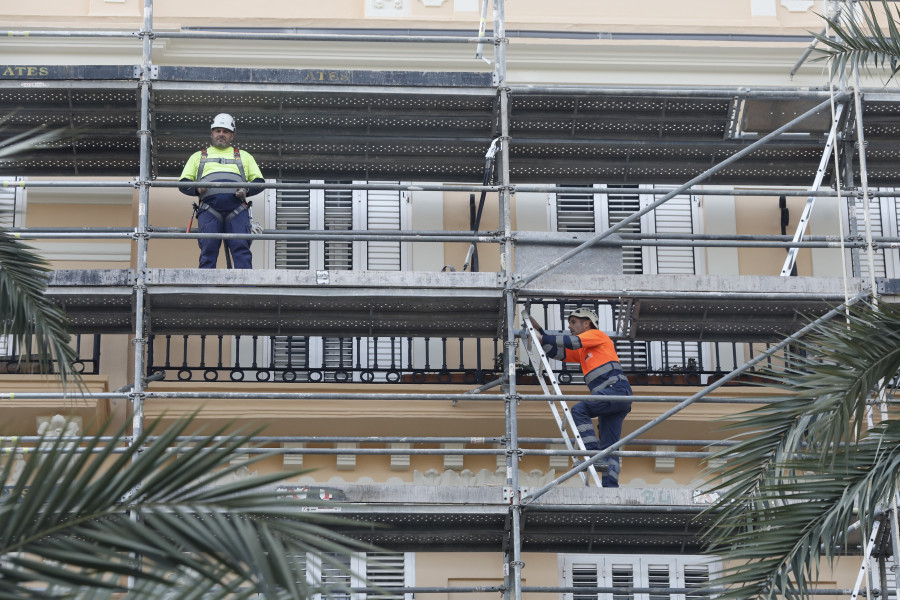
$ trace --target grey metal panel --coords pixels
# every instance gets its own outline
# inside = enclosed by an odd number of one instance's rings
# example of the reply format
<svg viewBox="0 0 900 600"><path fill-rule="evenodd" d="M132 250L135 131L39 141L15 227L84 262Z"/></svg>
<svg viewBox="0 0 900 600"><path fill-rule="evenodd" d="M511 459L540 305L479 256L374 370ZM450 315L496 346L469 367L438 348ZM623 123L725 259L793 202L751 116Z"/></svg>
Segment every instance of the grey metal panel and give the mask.
<svg viewBox="0 0 900 600"><path fill-rule="evenodd" d="M496 273L378 272L337 271L148 269L146 306L152 333L204 333L282 335L415 336L488 337L497 335L503 307L501 288ZM805 277L751 277L729 276L557 274L550 272L522 290L522 298L571 298L608 300L630 309L630 337L645 340L718 340L759 342L779 339L800 327L805 317L821 315L844 298L841 279ZM132 301L134 274L130 271L57 271L52 274L48 295L67 310L76 333L129 332L133 317ZM852 279L849 286L853 296L864 288L862 280Z"/></svg>
<svg viewBox="0 0 900 600"><path fill-rule="evenodd" d="M552 260L573 248L573 243L564 244L562 240L576 241L576 245L583 243L595 235L591 233L552 232L530 234L527 241L519 239L515 246L515 272L527 273L539 269ZM620 274L622 270L622 246L608 246L599 244L583 251L560 265L554 270L556 274L581 274L585 273L598 274ZM541 285L541 278L537 278L535 285Z"/></svg>
<svg viewBox="0 0 900 600"><path fill-rule="evenodd" d="M552 270L521 290L523 297L598 299L619 303L620 307L630 312L622 317L629 322L628 338L643 340L688 340L761 342L781 340L807 323L810 317L819 317L843 301L843 281L837 278L759 276L649 275L595 275L587 272L575 275L555 274ZM847 284L852 297L864 290L864 281L852 278ZM620 302L627 299L633 299L632 303Z"/></svg>
<svg viewBox="0 0 900 600"><path fill-rule="evenodd" d="M151 333L210 333L280 335L357 335L372 336L411 335L491 337L498 333L502 301L496 273L435 273L334 271L151 269L147 271L147 310ZM68 312L75 332L128 332L133 320L132 292L133 272L57 271L51 280L48 295Z"/></svg>
<svg viewBox="0 0 900 600"><path fill-rule="evenodd" d="M704 505L694 500L692 489L644 489L630 488L608 489L574 487L553 489L538 505L525 506L523 512L522 542L524 550L546 552L694 552L700 550L702 521L696 515ZM427 551L499 551L505 542L509 504L500 486L461 487L360 485L349 484L322 488L336 500L335 509L343 515L379 525L364 531L349 527L342 531L351 536L392 550Z"/></svg>
<svg viewBox="0 0 900 600"><path fill-rule="evenodd" d="M257 83L283 83L344 86L349 85L394 86L463 87L486 87L491 85L491 72L431 72L409 71L367 71L343 69L293 69L171 66L159 66L157 80L202 82Z"/></svg>

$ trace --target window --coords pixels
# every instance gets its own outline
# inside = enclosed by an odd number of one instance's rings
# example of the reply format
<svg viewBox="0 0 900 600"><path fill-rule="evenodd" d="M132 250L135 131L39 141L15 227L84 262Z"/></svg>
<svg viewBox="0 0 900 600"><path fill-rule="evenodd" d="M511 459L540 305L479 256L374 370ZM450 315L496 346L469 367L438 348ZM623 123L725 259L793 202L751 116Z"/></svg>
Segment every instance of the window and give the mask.
<svg viewBox="0 0 900 600"><path fill-rule="evenodd" d="M397 231L407 227L409 216L406 192L335 189L294 190L278 189L274 196L274 229L288 231L329 231L380 230ZM280 336L275 339L272 351L275 368L325 368L326 379L335 380L335 370L350 370L359 365L384 368L400 361L405 343L387 338L356 338ZM277 240L273 246L275 268L311 270L404 270L408 261L406 244L397 241L307 240L297 241ZM355 183L350 181L323 181L325 185ZM376 381L384 373L375 373Z"/></svg>
<svg viewBox="0 0 900 600"><path fill-rule="evenodd" d="M709 586L721 568L715 557L652 555L629 556L576 555L560 555L562 586L578 588L621 588L621 592L603 593L587 590L564 595L566 600L708 600L713 596L705 592L690 593L634 592L634 588L643 589L654 588L697 589Z"/></svg>
<svg viewBox="0 0 900 600"><path fill-rule="evenodd" d="M658 196L641 192L643 188L636 185L619 187L631 188L633 192L606 194L604 185L584 185L584 193L551 194L551 230L563 232L600 232L609 228L654 202ZM701 263L696 249L687 247L639 246L622 246L622 273L627 274L696 274ZM700 364L699 343L639 342L616 340L617 352L625 370L649 370L652 365L666 366ZM696 204L689 195L675 197L641 218L618 231L622 233L692 234L698 230L699 212ZM615 331L615 308L600 306L601 330ZM574 306L564 308L561 321Z"/></svg>
<svg viewBox="0 0 900 600"><path fill-rule="evenodd" d="M410 587L414 585L414 553L378 552L345 555L329 554L330 561L309 555L306 560L307 569L306 574L308 582L333 588L329 591L312 596L312 600L366 600L367 593L354 593L349 589L363 587L376 587L389 588ZM371 595L380 600L412 600L413 595L394 591Z"/></svg>

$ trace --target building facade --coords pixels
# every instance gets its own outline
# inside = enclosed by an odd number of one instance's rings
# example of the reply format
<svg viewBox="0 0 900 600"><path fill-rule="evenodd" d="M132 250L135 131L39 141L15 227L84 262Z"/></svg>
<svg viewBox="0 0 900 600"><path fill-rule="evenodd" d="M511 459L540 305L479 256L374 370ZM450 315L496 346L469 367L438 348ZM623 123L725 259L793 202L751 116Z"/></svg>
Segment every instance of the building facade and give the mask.
<svg viewBox="0 0 900 600"><path fill-rule="evenodd" d="M72 316L86 382L98 398L50 398L47 379L10 360L3 376L4 435L35 435L58 414L88 431L104 420L174 419L198 410L197 425L265 423L284 454L254 468L309 467L310 473L285 485L358 507L361 515L388 525L379 562L352 558L358 573L384 586L444 588L441 597L555 597L659 598L646 589L703 587L723 568L718 557L701 555L695 516L711 499L704 494L704 455L726 436L720 426L761 392L745 384L706 389L803 326L803 318L900 276L900 257L889 239L899 237L894 117L900 102L876 80L866 80L868 172L860 171L850 99L836 91L833 112L825 64L799 61L836 2L804 0L748 0L496 2L486 8L487 31L478 32L483 6L476 0L338 0L328 3L274 1L255 7L227 0L211 6L164 0L88 0L5 7L8 35L1 39L0 102L14 127L62 126L65 136L0 165L0 225L19 231L54 267L50 293ZM523 344L515 334L526 311L556 330L575 306L595 307L616 345L637 397L623 433L654 425L621 448L621 489L586 488L578 476L554 483L572 465L554 418L527 368ZM254 270L244 271L197 269L197 235L185 234L192 202L175 188L185 159L208 143L209 122L220 111L237 117L236 144L256 156L268 185L253 201L253 218L263 229L252 241ZM852 588L860 556L845 557L823 588ZM553 259L612 227L615 232L552 270L540 272ZM557 364L566 396L588 393L577 374ZM838 174L847 190L871 185L867 202L833 193ZM659 415L700 392L710 402L694 403L657 424ZM832 130L844 159L837 169L828 161ZM310 577L341 577L310 561ZM767 144L767 135L786 125L791 130ZM803 244L787 247L799 224ZM740 372L736 383L752 383L752 371ZM627 588L614 595L589 588Z"/></svg>

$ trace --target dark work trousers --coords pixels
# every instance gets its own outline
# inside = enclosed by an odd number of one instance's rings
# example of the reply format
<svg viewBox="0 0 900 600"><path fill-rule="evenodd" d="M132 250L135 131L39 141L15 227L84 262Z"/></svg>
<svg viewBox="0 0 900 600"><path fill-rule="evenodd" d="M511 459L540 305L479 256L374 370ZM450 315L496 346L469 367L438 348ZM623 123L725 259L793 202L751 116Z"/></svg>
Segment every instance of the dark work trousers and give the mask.
<svg viewBox="0 0 900 600"><path fill-rule="evenodd" d="M628 381L619 381L601 390L595 391L592 395L592 399L577 403L571 410L571 415L587 449L595 453L609 447L620 439L624 419L631 409L631 402L617 402L603 401L595 397L605 395L624 396L633 394ZM617 488L620 468L619 457L609 456L605 460L609 468L602 476L602 486ZM598 418L599 441L595 432L592 419Z"/></svg>
<svg viewBox="0 0 900 600"><path fill-rule="evenodd" d="M219 194L207 197L204 202L221 214L227 221L221 221L208 210L200 211L197 217L200 233L250 233L250 228L249 212L245 210L234 216L231 220L227 220L233 211L242 205L241 201L232 194L224 195ZM252 269L252 256L250 250L251 239L226 239L225 243L231 253L234 269ZM219 251L222 239L199 239L200 252L199 268L216 268Z"/></svg>

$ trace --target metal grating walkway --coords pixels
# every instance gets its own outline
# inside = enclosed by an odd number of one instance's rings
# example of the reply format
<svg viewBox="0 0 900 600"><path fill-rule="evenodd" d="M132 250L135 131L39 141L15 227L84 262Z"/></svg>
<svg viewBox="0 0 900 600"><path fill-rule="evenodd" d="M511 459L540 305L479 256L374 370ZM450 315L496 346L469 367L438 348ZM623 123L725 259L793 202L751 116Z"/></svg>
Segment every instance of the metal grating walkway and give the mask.
<svg viewBox="0 0 900 600"><path fill-rule="evenodd" d="M150 333L195 334L323 335L382 336L431 336L492 337L498 335L503 311L502 289L496 273L250 270L147 269L146 306ZM843 300L840 279L724 276L610 275L587 276L546 274L522 290L521 298L600 300L624 308L620 337L645 340L774 341L802 327L804 316L820 316ZM53 271L47 294L68 312L75 333L129 333L133 325L133 271ZM862 281L851 280L851 294L861 290Z"/></svg>
<svg viewBox="0 0 900 600"><path fill-rule="evenodd" d="M187 156L206 142L209 119L215 112L228 111L238 116L238 144L256 156L265 176L282 180L316 179L467 182L480 182L485 152L498 129L497 98L488 73L368 72L267 69L258 70L160 66L154 74L151 98L152 175L177 177ZM512 86L509 109L511 182L516 183L683 183L823 100L824 96L789 88L758 99L743 90L703 89L642 90L578 89L537 90ZM0 114L13 112L11 134L41 124L62 128L70 137L21 156L16 162L0 162L0 175L67 176L135 176L138 171L138 89L133 66L105 67L42 67L48 72L26 79L0 78ZM784 136L710 177L707 184L808 185L816 172L828 126L828 115L819 113ZM880 186L900 186L900 127L900 96L876 93L866 96L864 107L870 184Z"/></svg>

